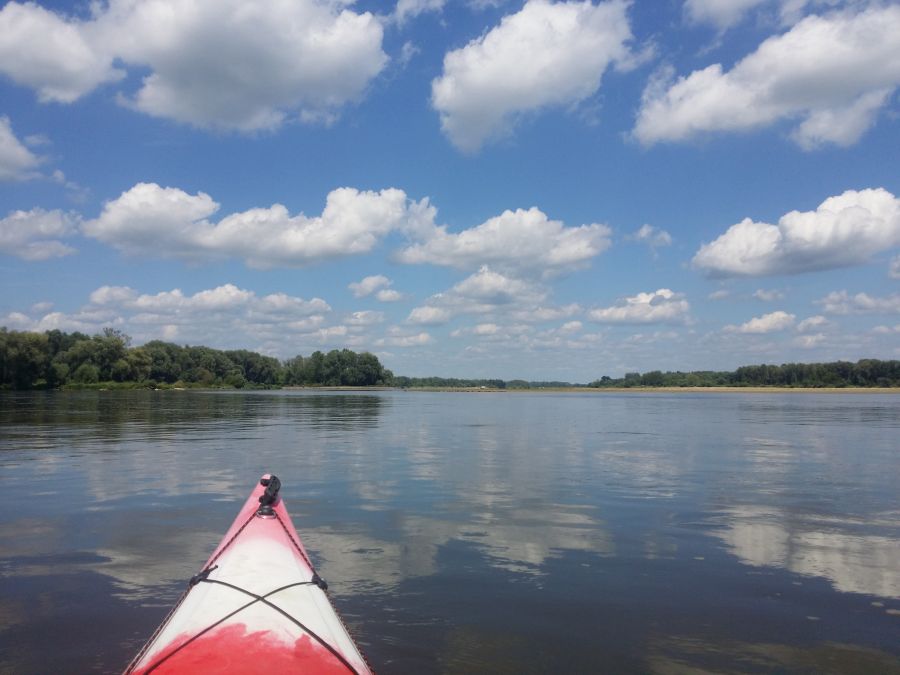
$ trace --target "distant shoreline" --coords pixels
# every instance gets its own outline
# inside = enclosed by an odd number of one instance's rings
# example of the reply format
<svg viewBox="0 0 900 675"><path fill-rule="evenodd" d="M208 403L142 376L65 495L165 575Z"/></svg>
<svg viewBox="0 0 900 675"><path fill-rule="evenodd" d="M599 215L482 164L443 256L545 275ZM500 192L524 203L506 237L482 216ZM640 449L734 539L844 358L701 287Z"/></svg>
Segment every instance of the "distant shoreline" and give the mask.
<svg viewBox="0 0 900 675"><path fill-rule="evenodd" d="M654 387L650 386L618 387L537 387L527 388L469 387L404 387L377 385L367 386L327 386L323 385L248 387L241 388L224 386L209 387L192 385L182 386L167 385L151 388L142 383L113 383L109 382L83 385L69 383L63 387L49 390L64 391L204 391L294 391L364 392L385 391L467 393L502 393L517 394L540 393L589 393L593 394L620 393L739 393L762 394L766 393L789 394L813 393L824 394L900 394L900 387L841 387L717 386ZM0 391L16 391L1 388ZM33 391L48 391L47 388Z"/></svg>
<svg viewBox="0 0 900 675"><path fill-rule="evenodd" d="M517 388L461 387L398 387L384 386L362 387L340 386L293 386L281 388L285 390L359 391L398 391L421 392L478 393L508 393L512 394L527 393L700 393L708 392L725 393L816 393L835 394L844 393L867 394L900 394L900 387L783 387L773 386L769 387L755 386L742 387L728 386L700 387L551 387Z"/></svg>

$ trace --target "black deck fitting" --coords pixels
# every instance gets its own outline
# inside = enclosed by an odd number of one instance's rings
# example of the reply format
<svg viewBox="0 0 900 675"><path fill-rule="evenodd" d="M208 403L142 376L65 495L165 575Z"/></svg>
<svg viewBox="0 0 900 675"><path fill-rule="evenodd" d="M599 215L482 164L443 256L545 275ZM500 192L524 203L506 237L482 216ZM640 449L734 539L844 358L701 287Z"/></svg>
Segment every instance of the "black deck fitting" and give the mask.
<svg viewBox="0 0 900 675"><path fill-rule="evenodd" d="M268 478L262 478L259 483L267 488L259 498L260 506L256 515L266 516L270 516L274 515L274 511L273 506L277 500L281 486L281 482L276 476L272 475Z"/></svg>

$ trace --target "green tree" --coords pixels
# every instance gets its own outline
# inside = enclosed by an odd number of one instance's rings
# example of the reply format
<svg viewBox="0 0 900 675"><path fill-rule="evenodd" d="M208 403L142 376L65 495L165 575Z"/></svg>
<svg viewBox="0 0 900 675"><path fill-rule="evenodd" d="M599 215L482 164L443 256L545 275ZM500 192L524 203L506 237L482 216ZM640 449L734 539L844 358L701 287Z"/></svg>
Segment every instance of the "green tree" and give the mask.
<svg viewBox="0 0 900 675"><path fill-rule="evenodd" d="M38 385L41 380L45 380L46 371L50 361L49 356L49 346L46 334L30 333L13 331L8 333L4 327L2 335L2 356L0 356L0 370L3 374L3 382L10 385L16 389L28 389Z"/></svg>
<svg viewBox="0 0 900 675"><path fill-rule="evenodd" d="M73 373L72 380L77 383L84 384L91 384L99 382L100 378L100 372L96 365L85 362L80 365Z"/></svg>
<svg viewBox="0 0 900 675"><path fill-rule="evenodd" d="M284 376L284 384L289 385L300 385L304 384L304 367L305 361L302 356L298 355L288 360L283 364Z"/></svg>
<svg viewBox="0 0 900 675"><path fill-rule="evenodd" d="M180 354L183 349L177 345L160 341L151 341L142 346L150 360L150 365L148 378L159 382L174 383L181 378Z"/></svg>
<svg viewBox="0 0 900 675"><path fill-rule="evenodd" d="M646 386L659 387L664 385L664 377L662 372L658 370L643 374L640 378L641 385Z"/></svg>
<svg viewBox="0 0 900 675"><path fill-rule="evenodd" d="M126 356L126 360L130 371L130 377L133 381L142 382L149 380L152 364L152 360L150 355L144 347L138 347L129 350Z"/></svg>

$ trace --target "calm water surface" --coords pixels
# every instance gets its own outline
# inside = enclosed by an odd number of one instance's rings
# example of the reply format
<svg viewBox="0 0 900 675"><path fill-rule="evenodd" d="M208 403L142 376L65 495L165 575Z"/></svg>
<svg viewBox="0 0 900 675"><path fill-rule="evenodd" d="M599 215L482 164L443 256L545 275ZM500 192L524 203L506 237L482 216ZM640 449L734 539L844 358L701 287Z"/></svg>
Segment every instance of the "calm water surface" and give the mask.
<svg viewBox="0 0 900 675"><path fill-rule="evenodd" d="M214 548L259 475L269 470L281 476L285 501L341 613L376 669L384 673L682 672L900 672L900 396L883 395L743 394L523 394L255 392L169 392L0 393L0 673L117 673L131 658Z"/></svg>

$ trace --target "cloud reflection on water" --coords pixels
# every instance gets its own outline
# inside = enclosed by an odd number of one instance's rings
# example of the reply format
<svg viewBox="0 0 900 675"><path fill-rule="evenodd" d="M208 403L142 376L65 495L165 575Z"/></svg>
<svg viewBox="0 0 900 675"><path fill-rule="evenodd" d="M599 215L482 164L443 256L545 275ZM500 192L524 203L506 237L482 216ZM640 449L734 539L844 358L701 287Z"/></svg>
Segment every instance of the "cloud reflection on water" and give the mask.
<svg viewBox="0 0 900 675"><path fill-rule="evenodd" d="M373 537L358 529L315 528L304 532L304 540L320 562L320 572L327 578L340 581L333 584L334 593L343 594L371 591L384 592L411 578L428 576L439 572L439 549L453 542L464 542L478 548L487 564L511 572L540 575L547 560L566 551L586 551L598 555L613 555L614 545L597 520L590 516L585 509L568 505L549 504L536 511L510 510L482 512L471 520L458 522L415 516L401 516L389 539Z"/></svg>
<svg viewBox="0 0 900 675"><path fill-rule="evenodd" d="M784 568L801 575L827 578L839 591L875 595L887 598L900 598L900 540L889 536L870 534L858 534L840 530L858 529L859 523L830 521L827 530L817 518L790 517L784 513L768 507L737 506L727 510L723 516L726 522L719 535L729 551L745 563L757 567L771 566ZM897 514L885 514L885 521L896 529L900 522L891 518Z"/></svg>

